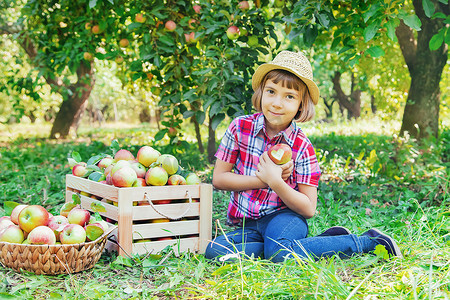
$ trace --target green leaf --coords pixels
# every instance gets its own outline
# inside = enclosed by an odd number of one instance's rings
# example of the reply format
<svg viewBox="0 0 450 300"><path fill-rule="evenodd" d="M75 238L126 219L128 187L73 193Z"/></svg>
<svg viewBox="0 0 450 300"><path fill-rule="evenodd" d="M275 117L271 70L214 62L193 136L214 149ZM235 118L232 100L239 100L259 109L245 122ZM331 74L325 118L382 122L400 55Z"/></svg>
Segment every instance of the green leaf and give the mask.
<svg viewBox="0 0 450 300"><path fill-rule="evenodd" d="M429 46L430 50L434 51L435 50L439 49L439 48L442 44L444 41L445 28L440 28L442 29L430 39Z"/></svg>
<svg viewBox="0 0 450 300"><path fill-rule="evenodd" d="M385 53L383 49L379 46L374 46L365 51L365 53L370 55L375 58L377 57L384 56Z"/></svg>
<svg viewBox="0 0 450 300"><path fill-rule="evenodd" d="M421 26L422 24L420 20L416 14L412 15L405 16L402 18L405 24L411 28L416 30L419 31L421 30Z"/></svg>
<svg viewBox="0 0 450 300"><path fill-rule="evenodd" d="M133 267L132 261L131 258L121 257L123 256L118 256L115 261L112 262L113 265L121 265L129 267Z"/></svg>
<svg viewBox="0 0 450 300"><path fill-rule="evenodd" d="M80 162L82 161L81 157L79 153L75 151L72 151L71 156L71 158L75 160L75 161L79 163Z"/></svg>
<svg viewBox="0 0 450 300"><path fill-rule="evenodd" d="M395 28L396 28L395 24L394 19L390 19L385 25L385 26L387 30L387 35L392 41L396 41Z"/></svg>
<svg viewBox="0 0 450 300"><path fill-rule="evenodd" d="M168 131L168 129L164 129L160 130L160 131L156 133L154 137L155 141L158 141L162 139Z"/></svg>
<svg viewBox="0 0 450 300"><path fill-rule="evenodd" d="M99 182L102 177L104 177L104 174L102 172L96 171L92 173L91 173L88 178L90 180L94 181Z"/></svg>
<svg viewBox="0 0 450 300"><path fill-rule="evenodd" d="M364 30L363 34L364 38L364 41L367 42L371 40L376 34L379 28L379 23L375 22L373 22L367 26Z"/></svg>
<svg viewBox="0 0 450 300"><path fill-rule="evenodd" d="M116 153L116 152L120 150L120 146L118 141L119 140L115 139L113 140L112 140L110 148L113 154L113 157Z"/></svg>
<svg viewBox="0 0 450 300"><path fill-rule="evenodd" d="M220 113L216 115L215 115L211 122L211 126L213 130L217 130L216 129L220 123L224 120L225 116L225 114L224 113Z"/></svg>
<svg viewBox="0 0 450 300"><path fill-rule="evenodd" d="M319 22L323 27L328 28L330 21L328 15L324 14L320 14L320 13L316 15L316 16L319 21Z"/></svg>
<svg viewBox="0 0 450 300"><path fill-rule="evenodd" d="M4 204L3 208L4 208L6 215L9 216L11 215L12 211L15 207L19 205L19 203L12 201L5 201Z"/></svg>
<svg viewBox="0 0 450 300"><path fill-rule="evenodd" d="M422 0L423 10L424 8L425 15L429 18L433 15L435 8L433 3L429 0Z"/></svg>
<svg viewBox="0 0 450 300"><path fill-rule="evenodd" d="M72 200L75 205L80 204L81 204L81 199L79 194L78 193L74 193L73 195L72 193Z"/></svg>
<svg viewBox="0 0 450 300"><path fill-rule="evenodd" d="M90 0L89 3L89 8L91 9L95 7L97 3L97 0Z"/></svg>
<svg viewBox="0 0 450 300"><path fill-rule="evenodd" d="M90 208L93 210L91 211L98 212L106 212L106 209L100 201L93 201L90 206Z"/></svg>
<svg viewBox="0 0 450 300"><path fill-rule="evenodd" d="M389 255L387 250L386 249L384 245L378 244L375 248L374 254L378 257L382 259L389 259Z"/></svg>
<svg viewBox="0 0 450 300"><path fill-rule="evenodd" d="M100 160L108 156L107 154L101 153L103 154L99 154L92 157L87 161L87 165L90 166L88 165L93 165L97 164Z"/></svg>

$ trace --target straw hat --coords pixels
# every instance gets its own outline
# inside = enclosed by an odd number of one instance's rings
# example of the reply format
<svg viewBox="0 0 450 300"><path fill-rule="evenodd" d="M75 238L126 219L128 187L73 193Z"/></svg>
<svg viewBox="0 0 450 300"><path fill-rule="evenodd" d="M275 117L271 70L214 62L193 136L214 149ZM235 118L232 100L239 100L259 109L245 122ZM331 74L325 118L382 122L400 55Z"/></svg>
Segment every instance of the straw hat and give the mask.
<svg viewBox="0 0 450 300"><path fill-rule="evenodd" d="M313 75L311 65L307 59L302 53L298 53L289 51L282 51L277 55L273 61L260 65L255 72L252 78L252 86L253 90L257 89L266 74L271 71L277 69L287 70L297 76L305 83L308 88L311 97L314 104L318 104L319 94L319 90L316 84L313 80Z"/></svg>

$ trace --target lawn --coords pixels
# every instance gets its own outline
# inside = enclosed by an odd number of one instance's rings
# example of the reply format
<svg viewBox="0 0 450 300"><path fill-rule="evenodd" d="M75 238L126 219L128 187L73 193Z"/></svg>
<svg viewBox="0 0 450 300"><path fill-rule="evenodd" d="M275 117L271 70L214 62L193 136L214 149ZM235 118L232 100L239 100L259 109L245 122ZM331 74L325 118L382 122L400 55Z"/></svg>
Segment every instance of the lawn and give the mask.
<svg viewBox="0 0 450 300"><path fill-rule="evenodd" d="M311 235L318 234L329 226L344 225L357 235L374 226L388 233L397 239L404 258L386 260L376 255L363 255L344 260L337 257L315 261L290 260L279 264L246 258L232 263L212 264L199 254L184 253L177 258L169 248L159 254L122 258L113 253L104 253L94 269L72 275L40 276L29 273L18 273L0 266L0 299L184 299L188 298L217 299L450 299L450 217L449 200L450 129L442 129L440 138L419 143L409 137L397 137L398 123L362 120L345 123L310 123L303 128L315 146L323 173L319 189L319 202L316 216L309 222ZM152 140L155 130L146 126L112 126L103 129L81 128L77 140L49 141L42 134L49 125L39 126L26 125L0 127L0 207L7 201L45 205L52 212L57 212L64 201L65 174L70 172L66 158L71 151L78 151L85 160L98 152L107 152L112 139L117 138L121 146L135 152L141 145L151 145L165 153L173 153L182 157L181 163L188 168L199 172L204 182L211 182L212 167L198 151L193 138L193 128L186 127L184 134L189 143L174 147L164 140L154 146ZM229 230L224 223L229 194L215 190L214 194L213 219L219 221L223 230ZM218 139L223 133L225 125L218 129ZM0 208L0 216L6 212Z"/></svg>

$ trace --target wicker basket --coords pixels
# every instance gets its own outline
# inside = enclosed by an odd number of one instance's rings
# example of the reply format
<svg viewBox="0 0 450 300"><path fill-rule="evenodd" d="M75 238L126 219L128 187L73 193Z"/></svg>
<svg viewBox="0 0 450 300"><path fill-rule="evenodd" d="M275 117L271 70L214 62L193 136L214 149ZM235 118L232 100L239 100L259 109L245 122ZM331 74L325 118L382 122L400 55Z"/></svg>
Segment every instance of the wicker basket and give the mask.
<svg viewBox="0 0 450 300"><path fill-rule="evenodd" d="M42 274L48 275L67 274L79 272L92 268L99 260L106 243L108 236L117 226L112 226L100 237L94 241L77 244L55 245L27 245L12 243L0 242L0 262L3 266L12 268L17 271L26 270L39 275Z"/></svg>

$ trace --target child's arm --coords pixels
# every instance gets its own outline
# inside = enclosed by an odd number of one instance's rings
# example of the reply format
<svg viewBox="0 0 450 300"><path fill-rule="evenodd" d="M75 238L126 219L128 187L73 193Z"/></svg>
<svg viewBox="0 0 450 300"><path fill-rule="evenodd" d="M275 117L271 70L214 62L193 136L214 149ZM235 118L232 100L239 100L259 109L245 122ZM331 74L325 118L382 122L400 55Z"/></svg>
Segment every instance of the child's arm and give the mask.
<svg viewBox="0 0 450 300"><path fill-rule="evenodd" d="M223 190L232 191L238 191L254 189L266 188L268 185L255 176L250 176L235 174L232 170L234 164L230 163L217 159L215 165L213 175L213 184L215 188Z"/></svg>
<svg viewBox="0 0 450 300"><path fill-rule="evenodd" d="M306 218L310 218L314 216L316 210L317 200L317 188L312 186L302 184L298 184L299 192L290 187L282 178L282 168L271 161L266 151L260 158L256 175L261 181L267 183L285 204L289 208Z"/></svg>

